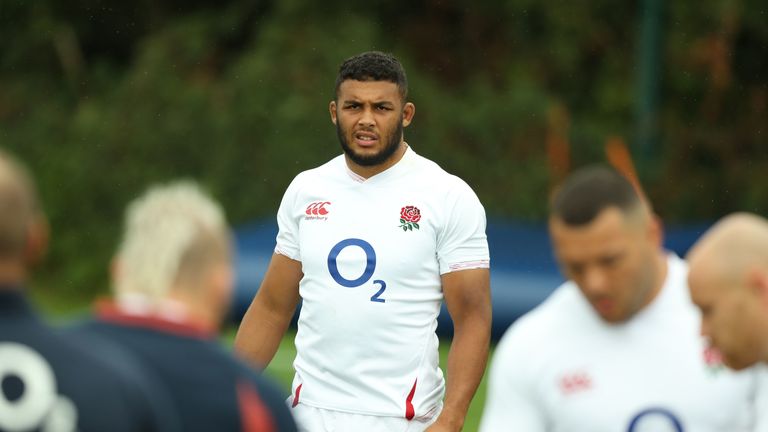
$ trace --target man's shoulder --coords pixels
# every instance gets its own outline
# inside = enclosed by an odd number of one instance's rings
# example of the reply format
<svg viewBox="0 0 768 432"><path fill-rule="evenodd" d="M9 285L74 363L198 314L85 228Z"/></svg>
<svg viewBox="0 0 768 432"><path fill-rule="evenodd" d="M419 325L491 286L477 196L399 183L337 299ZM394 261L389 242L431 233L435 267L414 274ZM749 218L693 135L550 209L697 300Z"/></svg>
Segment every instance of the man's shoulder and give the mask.
<svg viewBox="0 0 768 432"><path fill-rule="evenodd" d="M237 367L235 358L225 350L214 340L210 340L193 333L188 334L176 329L167 330L144 325L129 325L105 321L98 319L92 319L73 327L72 331L94 340L109 341L119 345L121 349L128 349L144 362L149 362L156 366L160 362L171 365L182 360L194 357L199 362L205 362L226 368L229 364L233 370Z"/></svg>
<svg viewBox="0 0 768 432"><path fill-rule="evenodd" d="M584 309L584 300L573 282L565 282L556 289L547 299L515 321L505 334L501 343L528 348L532 346L540 346L540 344L561 339L568 334L573 334L589 320L589 311Z"/></svg>
<svg viewBox="0 0 768 432"><path fill-rule="evenodd" d="M309 181L313 181L319 178L326 178L330 175L340 175L344 173L346 166L343 154L337 156L318 166L300 172L294 177L294 182Z"/></svg>
<svg viewBox="0 0 768 432"><path fill-rule="evenodd" d="M99 422L119 421L126 422L125 427L130 429L134 423L142 423L142 427L154 430L176 430L178 426L175 412L171 411L171 407L164 389L157 383L131 351L106 338L96 337L80 330L81 326L88 327L89 318L62 330L53 330L60 343L55 347L63 357L59 357L59 364L53 365L57 375L57 385L63 393L71 395L75 404L90 412L102 416ZM65 359L65 365L60 363Z"/></svg>
<svg viewBox="0 0 768 432"><path fill-rule="evenodd" d="M343 155L340 155L319 166L299 172L291 181L285 192L285 197L295 198L304 194L312 195L315 191L325 191L339 184L345 180L346 168Z"/></svg>
<svg viewBox="0 0 768 432"><path fill-rule="evenodd" d="M414 152L411 162L415 165L416 169L412 170L413 175L417 175L432 185L450 190L457 186L471 189L469 185L460 177L454 174L449 172L443 168L436 162L426 157Z"/></svg>
<svg viewBox="0 0 768 432"><path fill-rule="evenodd" d="M113 337L121 331L112 331L111 326L91 317L71 324L62 332L75 344L83 350L87 349L89 355L108 370L119 369L119 376L131 380L137 374L145 375L146 371L136 353L123 343L121 339Z"/></svg>

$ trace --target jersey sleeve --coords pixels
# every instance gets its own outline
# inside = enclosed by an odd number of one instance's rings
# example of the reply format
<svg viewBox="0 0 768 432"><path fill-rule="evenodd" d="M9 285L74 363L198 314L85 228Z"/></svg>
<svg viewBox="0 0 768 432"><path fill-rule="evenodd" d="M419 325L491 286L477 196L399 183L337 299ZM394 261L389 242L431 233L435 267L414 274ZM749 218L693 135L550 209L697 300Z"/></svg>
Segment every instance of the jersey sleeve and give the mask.
<svg viewBox="0 0 768 432"><path fill-rule="evenodd" d="M539 396L535 387L537 378L529 366L535 361L526 355L517 338L512 328L496 348L492 362L489 378L485 408L480 426L480 432L512 431L543 432L547 431L547 421L539 400Z"/></svg>
<svg viewBox="0 0 768 432"><path fill-rule="evenodd" d="M300 177L296 177L288 187L281 201L277 214L278 232L276 242L275 253L283 255L294 260L300 261L299 230L298 220L296 216L295 205L299 188Z"/></svg>
<svg viewBox="0 0 768 432"><path fill-rule="evenodd" d="M476 195L466 183L462 182L455 189L456 193L449 199L446 209L446 223L439 235L437 245L437 255L440 267L440 275L454 271L475 268L488 268L490 259L486 234L486 217L484 209Z"/></svg>

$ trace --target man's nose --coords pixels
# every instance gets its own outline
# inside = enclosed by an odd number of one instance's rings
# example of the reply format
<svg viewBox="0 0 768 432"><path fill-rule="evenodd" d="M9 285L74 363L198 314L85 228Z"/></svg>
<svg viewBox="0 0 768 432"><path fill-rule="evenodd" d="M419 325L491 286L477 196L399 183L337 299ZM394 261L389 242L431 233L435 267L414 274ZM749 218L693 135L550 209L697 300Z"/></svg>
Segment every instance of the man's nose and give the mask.
<svg viewBox="0 0 768 432"><path fill-rule="evenodd" d="M589 295L602 295L607 293L609 288L608 279L604 271L598 268L591 268L586 270L582 283L582 287Z"/></svg>
<svg viewBox="0 0 768 432"><path fill-rule="evenodd" d="M362 112L360 117L358 120L358 125L363 126L365 127L374 125L375 121L374 120L373 112L371 108L365 108Z"/></svg>

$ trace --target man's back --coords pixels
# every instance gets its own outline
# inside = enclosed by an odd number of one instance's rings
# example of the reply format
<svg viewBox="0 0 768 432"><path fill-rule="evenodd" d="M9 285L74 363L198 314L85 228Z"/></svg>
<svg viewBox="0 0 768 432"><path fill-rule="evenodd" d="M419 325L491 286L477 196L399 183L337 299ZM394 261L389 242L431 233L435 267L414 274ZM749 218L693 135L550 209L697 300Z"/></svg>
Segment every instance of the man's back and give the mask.
<svg viewBox="0 0 768 432"><path fill-rule="evenodd" d="M177 430L174 414L166 409L156 388L118 351L104 344L82 345L76 340L62 336L42 323L27 303L20 289L3 287L0 291L0 378L3 384L0 402L0 431L22 431L45 430L68 431L153 431Z"/></svg>
<svg viewBox="0 0 768 432"><path fill-rule="evenodd" d="M99 319L83 323L74 329L76 333L86 336L108 339L123 346L136 355L148 372L171 396L176 412L180 415L183 431L295 431L295 426L282 395L272 384L238 361L210 339L211 335L190 326L163 319L124 314L116 308L102 308Z"/></svg>

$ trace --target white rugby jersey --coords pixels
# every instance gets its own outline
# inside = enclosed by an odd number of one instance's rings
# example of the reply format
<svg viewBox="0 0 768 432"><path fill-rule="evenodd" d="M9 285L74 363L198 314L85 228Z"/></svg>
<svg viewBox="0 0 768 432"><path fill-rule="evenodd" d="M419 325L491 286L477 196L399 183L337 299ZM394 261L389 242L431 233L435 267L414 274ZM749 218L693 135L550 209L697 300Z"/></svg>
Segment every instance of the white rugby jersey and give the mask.
<svg viewBox="0 0 768 432"><path fill-rule="evenodd" d="M438 341L435 331L442 298L441 275L452 271L489 266L485 212L475 194L466 183L408 148L399 163L366 180L349 170L342 155L317 168L299 174L288 187L279 209L276 252L301 262L304 275L300 283L302 303L295 343L297 350L293 388L294 401L315 407L362 414L411 418L431 415L442 399L444 391L444 377L438 365Z"/></svg>
<svg viewBox="0 0 768 432"><path fill-rule="evenodd" d="M754 370L736 373L726 369L699 333L700 314L690 299L686 279L688 266L679 258L671 254L668 258L668 273L662 289L653 302L624 324L610 325L602 321L573 282L566 282L538 307L515 323L501 340L494 355L485 410L481 425L481 431L571 432L576 431L603 432L682 432L728 432L751 431L756 421L755 401L758 378Z"/></svg>

